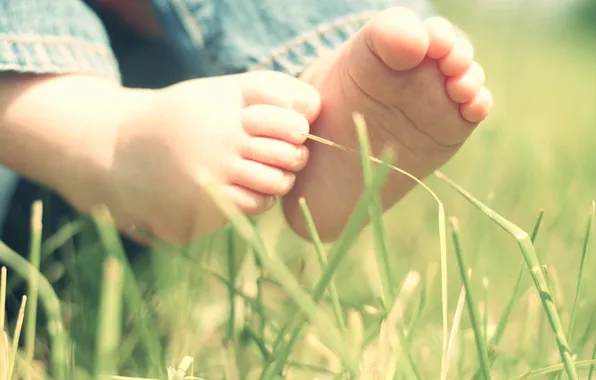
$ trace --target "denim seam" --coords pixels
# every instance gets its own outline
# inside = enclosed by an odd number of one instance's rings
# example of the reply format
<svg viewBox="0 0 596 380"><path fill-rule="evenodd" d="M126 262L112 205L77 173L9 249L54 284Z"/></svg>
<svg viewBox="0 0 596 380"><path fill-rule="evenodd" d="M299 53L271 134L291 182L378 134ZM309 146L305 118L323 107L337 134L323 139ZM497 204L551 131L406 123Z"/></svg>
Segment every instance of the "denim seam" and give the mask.
<svg viewBox="0 0 596 380"><path fill-rule="evenodd" d="M15 35L0 35L0 44L5 44L25 47L18 55L22 62L12 62L6 59L0 59L0 71L9 71L43 73L70 73L74 72L81 73L99 74L112 80L121 81L117 62L108 46L71 37L59 36ZM63 58L66 64L56 62L56 56Z"/></svg>
<svg viewBox="0 0 596 380"><path fill-rule="evenodd" d="M299 67L292 67L291 60L287 59L290 55L301 47L307 45L313 45L319 50L328 49L328 47L322 45L320 41L326 36L337 32L341 30L348 31L352 28L361 26L367 21L379 12L377 11L370 11L340 19L330 24L324 24L319 26L313 30L302 34L298 36L291 41L275 51L269 56L264 58L250 68L253 70L260 70L269 68L275 63L284 68L290 75L297 76L309 64L316 60L319 57L305 57L300 54L293 55L299 57L300 62L298 62Z"/></svg>

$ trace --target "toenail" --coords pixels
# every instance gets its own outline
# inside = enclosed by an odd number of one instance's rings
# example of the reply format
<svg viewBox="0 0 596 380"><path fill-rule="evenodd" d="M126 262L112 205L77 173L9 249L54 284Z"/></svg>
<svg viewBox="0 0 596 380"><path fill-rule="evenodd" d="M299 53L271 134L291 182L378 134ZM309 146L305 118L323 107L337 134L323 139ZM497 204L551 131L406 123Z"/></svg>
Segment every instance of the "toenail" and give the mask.
<svg viewBox="0 0 596 380"><path fill-rule="evenodd" d="M295 160L296 158L296 163L299 164L303 163L305 160L307 155L307 151L306 147L302 146L296 150L296 155Z"/></svg>

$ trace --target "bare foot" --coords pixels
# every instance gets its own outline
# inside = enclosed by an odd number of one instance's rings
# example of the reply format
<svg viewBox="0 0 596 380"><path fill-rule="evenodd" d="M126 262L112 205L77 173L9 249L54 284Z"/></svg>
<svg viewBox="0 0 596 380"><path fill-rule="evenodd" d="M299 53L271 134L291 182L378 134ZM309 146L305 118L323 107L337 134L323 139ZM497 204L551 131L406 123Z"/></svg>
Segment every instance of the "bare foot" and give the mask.
<svg viewBox="0 0 596 380"><path fill-rule="evenodd" d="M457 36L453 26L443 18L430 18L423 22L412 12L403 8L392 8L379 13L362 28L344 47L318 60L301 77L320 91L323 106L320 116L311 127L311 133L353 148L357 148L357 139L352 118L353 111L359 111L366 119L374 155L378 155L385 145L392 145L397 152L397 165L419 178L426 177L452 157L479 123L487 116L492 104L491 94L484 86L484 73L481 67L473 61L473 48L467 40ZM310 155L309 164L298 176L294 187L283 201L285 215L293 230L303 237L308 236L298 205L298 198L304 197L311 210L317 229L325 241L336 239L343 229L363 191L359 157L308 140ZM416 183L402 175L391 175L382 192L383 209L391 207L413 188Z"/></svg>
<svg viewBox="0 0 596 380"><path fill-rule="evenodd" d="M92 188L108 188L93 199L70 200L82 209L99 202L106 204L113 213L120 228L125 232L133 226L173 243L185 243L203 234L222 228L226 221L202 187L201 173L207 172L223 185L222 192L247 215L257 215L272 207L277 196L285 195L295 183L295 173L305 166L309 152L303 144L311 122L317 117L320 107L320 96L311 86L290 76L274 72L252 72L244 74L186 81L158 91L147 91L130 111L125 121L113 132L100 131L92 136L92 144L108 147L103 156L93 161L102 163L103 171L85 191L75 192L89 197ZM78 172L90 172L82 169Z"/></svg>

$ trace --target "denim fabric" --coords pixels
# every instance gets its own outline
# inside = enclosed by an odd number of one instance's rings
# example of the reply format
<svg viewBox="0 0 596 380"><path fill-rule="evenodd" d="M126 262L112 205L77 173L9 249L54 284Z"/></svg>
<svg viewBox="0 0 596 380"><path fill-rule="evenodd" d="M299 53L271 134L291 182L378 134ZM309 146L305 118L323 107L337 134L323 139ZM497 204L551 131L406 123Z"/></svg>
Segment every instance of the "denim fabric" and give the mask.
<svg viewBox="0 0 596 380"><path fill-rule="evenodd" d="M230 74L259 69L274 70L296 75L325 50L336 48L357 31L374 13L394 5L410 7L424 18L434 13L429 0L153 0L153 6L163 27L166 40L183 66L187 78ZM86 73L98 75L117 81L121 80L117 62L110 46L104 26L92 9L82 0L0 0L0 72L43 73ZM0 226L15 183L15 177L0 168Z"/></svg>
<svg viewBox="0 0 596 380"><path fill-rule="evenodd" d="M348 39L375 13L392 6L407 6L424 17L434 14L430 1L426 0L221 0L153 0L154 7L166 28L166 34L169 41L179 54L189 74L194 77L221 75L259 69L264 69L280 71L297 76L309 62L318 57L323 50L335 48Z"/></svg>

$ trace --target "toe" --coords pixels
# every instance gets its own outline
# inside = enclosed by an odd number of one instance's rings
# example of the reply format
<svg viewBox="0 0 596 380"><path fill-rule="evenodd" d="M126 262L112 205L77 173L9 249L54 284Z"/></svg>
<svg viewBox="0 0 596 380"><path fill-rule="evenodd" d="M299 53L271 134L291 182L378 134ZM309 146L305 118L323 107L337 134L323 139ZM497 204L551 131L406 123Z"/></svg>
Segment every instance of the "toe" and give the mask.
<svg viewBox="0 0 596 380"><path fill-rule="evenodd" d="M231 172L230 181L235 184L249 189L256 192L269 195L282 196L288 193L293 186L295 181L295 174L291 172L282 170L277 168L254 161L242 159L236 163Z"/></svg>
<svg viewBox="0 0 596 380"><path fill-rule="evenodd" d="M472 64L474 55L474 50L470 42L463 37L456 40L451 51L445 56L439 60L439 67L443 74L447 76L453 76L462 75L467 72Z"/></svg>
<svg viewBox="0 0 596 380"><path fill-rule="evenodd" d="M307 83L296 78L279 72L267 71L255 71L239 75L242 82L245 105L247 106L259 104L265 104L279 107L287 109L292 109L300 113L310 122L314 121L317 117L320 111L321 105L320 95L316 89Z"/></svg>
<svg viewBox="0 0 596 380"><path fill-rule="evenodd" d="M456 34L453 25L446 19L442 17L431 17L424 21L424 25L427 32L428 33L429 43L427 54L430 58L437 59L443 58L452 50L456 40Z"/></svg>
<svg viewBox="0 0 596 380"><path fill-rule="evenodd" d="M307 119L302 115L294 111L270 105L255 105L247 107L243 110L242 119L243 128L248 135L255 137L266 137L285 141L289 143L298 145L304 143L310 127Z"/></svg>
<svg viewBox="0 0 596 380"><path fill-rule="evenodd" d="M482 87L471 101L460 106L460 112L463 118L470 122L474 123L478 123L482 121L486 118L492 107L493 102L492 95L486 87Z"/></svg>
<svg viewBox="0 0 596 380"><path fill-rule="evenodd" d="M239 209L248 216L255 216L268 210L274 206L276 201L275 196L262 194L241 186L235 185L228 185L224 187L224 191L232 202L234 202Z"/></svg>
<svg viewBox="0 0 596 380"><path fill-rule="evenodd" d="M416 14L412 11L405 8L397 7L386 10L380 13L369 22L363 31L362 35L369 49L383 61L388 66L394 70L402 71L411 69L420 64L425 57L429 44L429 37L422 23Z"/></svg>
<svg viewBox="0 0 596 380"><path fill-rule="evenodd" d="M458 103L465 103L471 101L482 87L485 80L485 74L483 69L478 63L474 62L466 73L462 75L448 78L446 84L446 90L449 97L454 101Z"/></svg>
<svg viewBox="0 0 596 380"><path fill-rule="evenodd" d="M294 145L280 140L268 138L256 137L251 137L246 142L245 146L240 153L243 158L279 168L283 170L296 172L302 170L306 164L308 156L308 149L303 145Z"/></svg>

